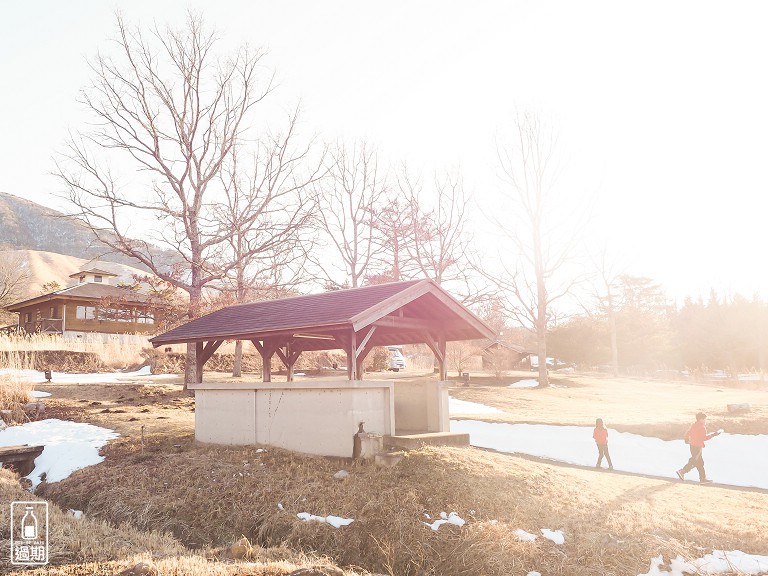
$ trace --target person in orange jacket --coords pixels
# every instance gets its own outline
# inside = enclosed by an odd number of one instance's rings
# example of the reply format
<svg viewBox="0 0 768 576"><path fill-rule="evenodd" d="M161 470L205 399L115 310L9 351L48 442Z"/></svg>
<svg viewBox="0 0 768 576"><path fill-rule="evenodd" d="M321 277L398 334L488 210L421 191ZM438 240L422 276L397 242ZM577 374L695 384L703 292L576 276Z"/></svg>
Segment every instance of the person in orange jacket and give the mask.
<svg viewBox="0 0 768 576"><path fill-rule="evenodd" d="M720 434L722 430L708 434L705 421L706 421L707 415L701 411L696 414L696 420L687 431L684 437L687 444L689 444L691 456L685 466L676 472L677 476L683 481L684 475L695 467L699 474L699 480L703 483L713 482L707 478L704 467L703 450L706 441Z"/></svg>
<svg viewBox="0 0 768 576"><path fill-rule="evenodd" d="M603 457L605 457L609 467L609 469L613 469L611 458L608 449L608 431L605 427L602 419L597 417L595 427L593 433L593 437L596 443L598 450L598 459L595 467L600 468Z"/></svg>

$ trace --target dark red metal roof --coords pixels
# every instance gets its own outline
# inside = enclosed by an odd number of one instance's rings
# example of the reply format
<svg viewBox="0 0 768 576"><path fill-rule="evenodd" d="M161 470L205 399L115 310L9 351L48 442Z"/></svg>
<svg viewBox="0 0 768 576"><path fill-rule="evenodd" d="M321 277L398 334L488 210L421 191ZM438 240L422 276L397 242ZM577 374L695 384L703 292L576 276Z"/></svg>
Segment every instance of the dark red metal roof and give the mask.
<svg viewBox="0 0 768 576"><path fill-rule="evenodd" d="M433 322L434 330L441 330L452 340L492 337L493 331L434 282L427 280L415 280L320 293L276 300L259 301L226 307L152 338L153 345L214 340L259 339L276 335L293 338L298 332L319 335L319 339L303 342L303 349L338 349L338 343L322 337L349 333L352 328L357 331L385 317L391 318L394 325L398 318L422 323ZM373 339L377 344L423 342L423 330L405 330L401 327L379 326ZM448 319L452 328L446 331L444 324ZM399 311L400 316L390 316L395 311Z"/></svg>

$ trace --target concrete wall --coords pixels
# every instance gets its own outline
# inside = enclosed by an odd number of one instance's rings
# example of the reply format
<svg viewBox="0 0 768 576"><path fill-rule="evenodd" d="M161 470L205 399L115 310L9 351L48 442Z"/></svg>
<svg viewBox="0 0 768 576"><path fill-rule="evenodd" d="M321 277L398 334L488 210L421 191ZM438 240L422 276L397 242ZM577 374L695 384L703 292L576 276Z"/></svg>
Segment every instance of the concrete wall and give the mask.
<svg viewBox="0 0 768 576"><path fill-rule="evenodd" d="M203 442L238 445L253 444L265 444L304 453L329 456L352 457L353 437L358 430L358 423L363 421L366 432L387 435L394 434L394 404L393 381L342 381L303 382L207 383L190 385L196 396L195 429L196 439Z"/></svg>
<svg viewBox="0 0 768 576"><path fill-rule="evenodd" d="M405 382L397 381L394 386L394 401L395 425L396 433L403 434L433 432L446 432L450 431L448 404L448 389L453 382L422 381L416 382Z"/></svg>

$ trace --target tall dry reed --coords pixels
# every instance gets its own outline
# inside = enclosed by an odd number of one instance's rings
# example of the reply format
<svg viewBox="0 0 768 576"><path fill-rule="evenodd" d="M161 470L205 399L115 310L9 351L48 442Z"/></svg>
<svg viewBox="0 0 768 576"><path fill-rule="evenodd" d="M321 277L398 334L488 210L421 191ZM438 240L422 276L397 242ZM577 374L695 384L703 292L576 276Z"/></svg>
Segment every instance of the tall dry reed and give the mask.
<svg viewBox="0 0 768 576"><path fill-rule="evenodd" d="M34 352L46 350L81 352L97 354L106 365L112 368L119 368L142 363L141 349L151 347L146 337L90 334L86 334L79 338L65 338L59 335L34 334L26 336L10 335L0 335L0 363L5 364L4 357L17 355L19 359L25 358L17 368L24 369L32 369L34 365Z"/></svg>

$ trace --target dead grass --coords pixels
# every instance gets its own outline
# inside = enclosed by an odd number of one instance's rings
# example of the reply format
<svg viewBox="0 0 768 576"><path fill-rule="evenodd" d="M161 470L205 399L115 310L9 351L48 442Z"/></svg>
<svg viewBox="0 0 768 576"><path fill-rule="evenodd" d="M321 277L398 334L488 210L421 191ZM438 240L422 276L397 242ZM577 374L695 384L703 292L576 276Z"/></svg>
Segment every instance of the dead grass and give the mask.
<svg viewBox="0 0 768 576"><path fill-rule="evenodd" d="M254 547L244 559L248 564L218 561L213 553L193 553L170 535L154 530L139 530L127 523L116 526L88 515L78 519L54 505L49 505L49 566L35 570L20 570L11 574L58 574L65 576L103 574L113 575L140 562L153 564L161 575L233 576L237 575L282 576L302 567L317 566L334 566L331 562L316 555L298 553L280 545L269 549ZM10 471L0 469L0 503L31 499L29 493L22 489L17 476ZM5 503L0 509L0 549L10 550L10 508Z"/></svg>
<svg viewBox="0 0 768 576"><path fill-rule="evenodd" d="M763 520L768 514L768 495L560 467L474 449L424 449L410 453L395 469L382 469L335 459L301 456L273 448L258 453L256 447L227 448L196 445L188 438L152 438L142 455L132 440L115 441L106 451L106 463L78 472L66 481L44 487L43 494L68 507L76 507L114 524L127 523L142 530L154 527L169 531L191 547L222 546L243 534L265 548L281 544L305 552L320 551L341 565L361 566L369 570L391 574L524 574L533 569L548 574L639 574L655 555L698 557L714 549L740 549L767 555ZM513 533L518 527L537 534L540 528L562 529L567 539L562 548L540 538L535 543L520 542ZM463 528L445 525L436 533L423 524L425 512L433 518L453 510L469 522ZM298 512L354 518L352 525L337 530L323 524L299 521ZM342 467L352 474L342 482L332 477Z"/></svg>
<svg viewBox="0 0 768 576"><path fill-rule="evenodd" d="M24 365L18 366L23 369L41 369L35 365L36 352L57 351L83 353L93 355L109 368L118 369L130 366L140 365L143 361L142 354L142 349L149 347L146 337L139 337L123 339L107 336L103 338L99 335L85 335L81 338L75 339L66 339L56 335L35 334L26 336L10 335L2 334L0 338L0 355L15 354L24 360ZM88 371L81 368L77 371Z"/></svg>
<svg viewBox="0 0 768 576"><path fill-rule="evenodd" d="M83 386L50 385L41 387L55 395L47 404L65 416L114 428L123 435L104 448L105 463L78 472L63 482L43 486L40 493L66 507L85 510L87 516L138 530L165 530L185 546L200 550L195 559L165 565L161 573L230 574L219 566L197 565L210 548L228 545L243 534L268 551L279 545L298 553L326 555L339 565L390 574L494 575L523 574L533 570L552 575L624 575L645 572L653 556L698 558L714 549L738 549L755 554L768 554L764 518L768 517L767 492L699 486L636 476L566 467L473 449L426 449L412 452L394 469L381 469L340 459L303 456L272 448L204 446L193 442L193 402L177 385L129 383L125 385ZM750 402L754 409L737 426L766 433L764 392L625 380L616 381L572 375L554 382L568 387L533 390L481 385L451 390L458 397L510 410L514 421L589 425L598 414L611 426L649 433L684 427L695 409L707 410L715 427L727 403ZM533 543L519 541L513 532L519 527L535 534L541 528L563 529L567 541L561 547L541 538ZM436 533L423 524L425 513L435 518L442 512L457 512L468 522L463 528L445 525ZM323 524L298 520L298 512L354 518L356 522L338 530ZM114 573L115 565L101 563L66 571L61 574ZM332 475L342 467L352 473L346 481L335 480ZM284 574L278 566L274 572L236 572L244 574ZM736 418L725 427L735 431ZM142 425L145 433L143 450L140 439Z"/></svg>
<svg viewBox="0 0 768 576"><path fill-rule="evenodd" d="M712 429L722 428L732 433L757 434L768 432L768 407L766 390L728 387L725 382L718 385L595 376L572 374L551 374L551 381L556 387L542 389L530 388L510 388L506 386L476 385L452 388L451 394L459 399L491 405L506 413L482 418L487 421L520 423L593 426L597 417L603 418L607 426L623 432L631 432L669 440L680 438L692 421L696 412L701 410L708 414L708 427ZM750 403L752 408L749 413L732 414L727 411L727 404ZM518 373L509 377L508 382L535 377L528 373Z"/></svg>
<svg viewBox="0 0 768 576"><path fill-rule="evenodd" d="M33 383L25 382L9 373L0 373L0 410L5 411L2 418L7 424L22 422L26 420L23 406L30 401L30 394L34 387ZM13 368L17 364L11 364Z"/></svg>

